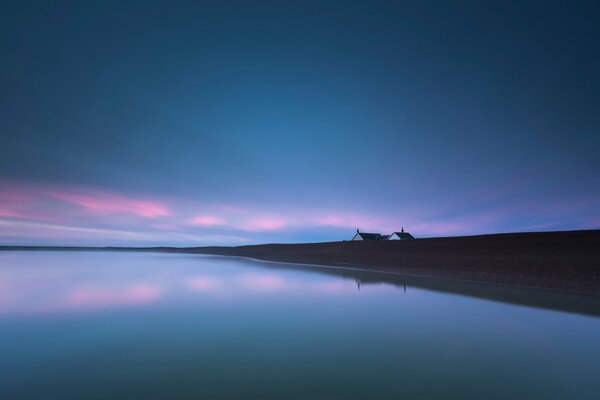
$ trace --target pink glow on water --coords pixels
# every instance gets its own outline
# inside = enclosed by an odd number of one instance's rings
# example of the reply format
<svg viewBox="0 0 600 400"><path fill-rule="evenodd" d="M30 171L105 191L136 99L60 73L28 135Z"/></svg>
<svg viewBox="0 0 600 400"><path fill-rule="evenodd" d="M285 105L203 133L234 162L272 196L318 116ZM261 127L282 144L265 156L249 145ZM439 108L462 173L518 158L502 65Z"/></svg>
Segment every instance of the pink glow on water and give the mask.
<svg viewBox="0 0 600 400"><path fill-rule="evenodd" d="M196 291L210 291L218 289L223 286L223 281L215 277L203 275L198 275L186 278L185 282L185 286L190 289Z"/></svg>
<svg viewBox="0 0 600 400"><path fill-rule="evenodd" d="M244 288L249 289L255 291L265 292L282 290L286 288L286 281L282 276L274 274L245 274L238 276L238 280Z"/></svg>
<svg viewBox="0 0 600 400"><path fill-rule="evenodd" d="M356 280L333 278L316 274L297 275L296 271L264 269L252 262L236 261L233 265L214 262L209 258L205 261L201 258L177 256L170 261L165 262L163 254L117 253L20 253L0 252L0 263L4 268L0 268L0 318L6 315L46 314L90 312L138 307L176 301L203 301L207 299L230 300L246 295L272 296L284 293L288 296L349 296L375 294L394 289L390 285L361 284L359 289ZM190 267L204 272L190 274ZM149 268L139 268L145 264Z"/></svg>
<svg viewBox="0 0 600 400"><path fill-rule="evenodd" d="M316 292L326 294L332 294L355 293L358 291L356 282L352 281L332 280L323 280L312 285L311 289Z"/></svg>
<svg viewBox="0 0 600 400"><path fill-rule="evenodd" d="M68 294L64 302L65 308L78 309L98 309L123 305L139 305L153 302L159 299L163 292L161 288L155 285L140 283L124 288L92 287L80 287L75 289Z"/></svg>
<svg viewBox="0 0 600 400"><path fill-rule="evenodd" d="M132 284L124 287L96 286L83 286L67 289L63 287L56 289L51 286L61 284L56 282L47 286L35 283L13 282L11 286L4 287L0 293L0 314L7 313L52 313L72 311L91 311L144 305L154 303L160 300L165 291L158 285L143 283ZM16 290L13 285L17 285Z"/></svg>

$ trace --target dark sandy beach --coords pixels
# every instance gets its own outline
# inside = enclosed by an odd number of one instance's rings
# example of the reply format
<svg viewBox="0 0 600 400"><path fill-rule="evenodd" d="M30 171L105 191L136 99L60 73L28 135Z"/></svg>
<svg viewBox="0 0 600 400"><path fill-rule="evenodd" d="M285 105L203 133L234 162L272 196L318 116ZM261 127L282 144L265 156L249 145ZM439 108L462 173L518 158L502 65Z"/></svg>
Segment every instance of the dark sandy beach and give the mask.
<svg viewBox="0 0 600 400"><path fill-rule="evenodd" d="M480 282L495 283L600 295L600 230L587 231L497 234L489 235L419 239L408 241L354 241L302 244L272 244L232 247L210 247L179 249L186 252L249 257L262 260L349 267L421 276L457 279Z"/></svg>
<svg viewBox="0 0 600 400"><path fill-rule="evenodd" d="M406 241L352 241L293 244L271 244L229 247L204 247L182 248L163 247L145 248L84 248L3 246L0 250L116 250L157 251L249 257L260 260L333 266L397 273L409 276L441 278L555 290L586 294L600 295L600 230L530 233L515 233L457 237L431 238Z"/></svg>

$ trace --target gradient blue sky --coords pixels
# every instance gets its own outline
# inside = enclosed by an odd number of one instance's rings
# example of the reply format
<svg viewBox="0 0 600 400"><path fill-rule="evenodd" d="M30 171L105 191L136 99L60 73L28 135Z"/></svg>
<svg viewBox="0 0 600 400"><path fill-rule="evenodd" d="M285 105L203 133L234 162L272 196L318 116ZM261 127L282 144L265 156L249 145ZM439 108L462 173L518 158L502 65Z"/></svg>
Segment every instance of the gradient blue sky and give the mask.
<svg viewBox="0 0 600 400"><path fill-rule="evenodd" d="M337 240L350 238L357 226L367 231L389 232L404 227L418 237L502 232L600 228L600 6L598 2L479 2L224 1L214 2L108 1L36 2L3 2L0 13L0 244L188 245Z"/></svg>

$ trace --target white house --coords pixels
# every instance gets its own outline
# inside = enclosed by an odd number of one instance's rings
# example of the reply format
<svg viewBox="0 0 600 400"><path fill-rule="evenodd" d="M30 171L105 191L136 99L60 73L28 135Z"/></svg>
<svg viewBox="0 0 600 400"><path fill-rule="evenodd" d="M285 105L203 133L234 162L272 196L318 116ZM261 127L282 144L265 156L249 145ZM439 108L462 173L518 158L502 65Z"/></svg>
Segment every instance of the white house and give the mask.
<svg viewBox="0 0 600 400"><path fill-rule="evenodd" d="M353 241L360 240L382 240L382 235L378 233L370 233L360 232L358 228L355 235L352 239Z"/></svg>
<svg viewBox="0 0 600 400"><path fill-rule="evenodd" d="M390 235L389 236L387 240L410 240L415 238L410 234L411 233L406 232L405 233L403 228L402 227L401 232L394 232Z"/></svg>
<svg viewBox="0 0 600 400"><path fill-rule="evenodd" d="M401 232L394 232L390 235L384 235L377 233L371 233L361 232L357 229L356 233L352 239L353 241L362 240L376 241L387 240L409 240L414 238L410 233L404 232L404 229L402 227Z"/></svg>

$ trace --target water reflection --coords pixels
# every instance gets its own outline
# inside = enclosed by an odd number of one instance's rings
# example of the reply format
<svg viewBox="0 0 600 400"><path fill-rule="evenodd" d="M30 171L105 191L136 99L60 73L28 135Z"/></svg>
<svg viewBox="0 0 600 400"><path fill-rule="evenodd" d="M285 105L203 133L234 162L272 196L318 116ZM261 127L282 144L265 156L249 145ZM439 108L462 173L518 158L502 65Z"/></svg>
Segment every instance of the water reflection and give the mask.
<svg viewBox="0 0 600 400"><path fill-rule="evenodd" d="M366 287L376 287L380 290L387 285L407 293L407 288L419 288L438 292L455 294L488 300L525 306L595 316L600 316L600 296L562 292L544 289L521 288L502 285L479 283L458 280L430 278L387 273L381 273L356 269L285 263L254 261L247 260L267 268L301 270L305 271L309 270L319 274L354 280L356 289L362 290ZM207 257L224 258L219 256L209 256Z"/></svg>
<svg viewBox="0 0 600 400"><path fill-rule="evenodd" d="M60 252L12 253L0 253L0 399L65 399L119 398L160 399L168 398L273 399L464 398L596 398L600 388L597 378L600 356L600 318L544 310L539 307L598 315L598 299L534 291L327 268L268 263L222 257L158 253ZM523 304L533 307L521 307L506 303Z"/></svg>
<svg viewBox="0 0 600 400"><path fill-rule="evenodd" d="M396 291L405 295L410 287L481 298L489 300L598 316L600 312L600 299L596 297L464 282L421 278L344 269L264 262L215 256L153 254L143 253L79 253L78 266L69 265L74 253L37 252L33 253L0 253L0 314L18 314L100 310L128 307L142 307L154 303L176 301L197 301L193 294L218 298L242 298L249 295L322 296L343 296L382 294ZM184 265L173 261L187 259Z"/></svg>
<svg viewBox="0 0 600 400"><path fill-rule="evenodd" d="M136 283L122 288L83 286L74 288L64 297L64 301L59 299L56 304L62 306L66 309L93 309L124 305L135 305L149 303L157 301L163 293L164 289L156 285L144 283Z"/></svg>
<svg viewBox="0 0 600 400"><path fill-rule="evenodd" d="M227 267L227 260L204 256L166 255L135 253L77 253L78 264L72 265L69 260L74 254L36 252L30 253L0 254L2 265L0 269L0 314L50 313L76 311L88 311L145 306L149 304L179 300L194 302L193 293L222 298L241 298L251 295L269 296L283 293L287 296L353 295L362 290L363 295L394 290L394 286L379 282L363 282L363 278L355 279L324 274L299 274L285 268L277 271L249 261L244 269L235 268L224 271L221 267ZM171 261L188 257L194 261L181 265Z"/></svg>
<svg viewBox="0 0 600 400"><path fill-rule="evenodd" d="M185 285L188 289L195 291L213 291L221 289L223 287L224 283L222 279L216 277L205 275L194 275L196 276L191 276L184 279Z"/></svg>

